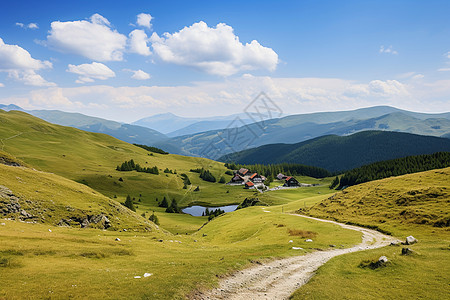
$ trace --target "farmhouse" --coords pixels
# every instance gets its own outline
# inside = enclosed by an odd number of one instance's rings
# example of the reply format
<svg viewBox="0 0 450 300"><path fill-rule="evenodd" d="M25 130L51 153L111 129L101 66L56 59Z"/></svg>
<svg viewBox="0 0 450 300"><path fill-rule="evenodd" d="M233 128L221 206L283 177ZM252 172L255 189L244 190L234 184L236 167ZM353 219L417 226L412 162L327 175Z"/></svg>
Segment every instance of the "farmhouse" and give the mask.
<svg viewBox="0 0 450 300"><path fill-rule="evenodd" d="M237 173L242 176L245 176L249 174L246 174L250 171L249 170L245 168L240 168L242 169L239 169Z"/></svg>
<svg viewBox="0 0 450 300"><path fill-rule="evenodd" d="M235 176L231 179L230 183L233 184L242 184L246 181L245 180L241 175L237 174L235 174Z"/></svg>
<svg viewBox="0 0 450 300"><path fill-rule="evenodd" d="M256 184L257 183L262 183L263 181L263 176L262 176L257 173L252 174L249 178L249 180Z"/></svg>
<svg viewBox="0 0 450 300"><path fill-rule="evenodd" d="M285 181L284 186L287 187L296 187L300 186L300 183L293 177L290 176L285 179Z"/></svg>
<svg viewBox="0 0 450 300"><path fill-rule="evenodd" d="M249 181L245 183L245 187L243 188L247 189L254 188L255 186L253 182Z"/></svg>

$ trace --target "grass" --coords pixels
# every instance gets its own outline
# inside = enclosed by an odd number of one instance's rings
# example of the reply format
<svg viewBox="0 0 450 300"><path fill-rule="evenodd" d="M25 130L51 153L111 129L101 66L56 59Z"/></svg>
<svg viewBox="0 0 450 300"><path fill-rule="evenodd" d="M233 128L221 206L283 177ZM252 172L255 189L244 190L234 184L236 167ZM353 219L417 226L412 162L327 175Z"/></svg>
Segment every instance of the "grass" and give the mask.
<svg viewBox="0 0 450 300"><path fill-rule="evenodd" d="M414 299L447 299L450 292L449 284L450 278L450 244L448 227L433 227L438 220L447 220L449 214L450 184L450 168L446 168L374 181L349 188L333 197L301 211L311 215L324 218L331 218L343 222L357 223L367 226L374 226L389 232L403 240L407 236L412 235L420 241L416 244L406 246L416 253L412 255L401 255L402 246L393 246L336 257L320 268L310 282L295 293L292 299L378 299L382 298L397 299L404 298L406 291L415 291L407 297ZM372 270L368 268L359 268L360 264L369 261L376 261L382 255L386 256L390 263L385 267ZM405 215L404 210L411 212Z"/></svg>
<svg viewBox="0 0 450 300"><path fill-rule="evenodd" d="M253 262L278 257L286 257L314 251L314 248L328 248L329 243L342 244L349 246L359 242L360 234L332 224L327 224L280 213L265 213L261 207L252 207L223 215L210 222L199 231L191 235L174 235L160 231L148 232L116 232L93 229L82 229L63 227L50 227L45 224L29 224L6 220L4 226L0 226L0 256L16 262L20 267L13 268L0 268L0 298L15 299L30 298L87 298L85 297L164 299L183 298L195 289L204 289L217 285L218 278L233 271L249 265ZM300 236L290 236L285 228L317 232L318 234L313 243L306 243ZM145 273L152 273L151 278L133 279L137 275L141 276ZM300 246L305 250L292 250L292 246ZM114 241L118 237L120 241Z"/></svg>

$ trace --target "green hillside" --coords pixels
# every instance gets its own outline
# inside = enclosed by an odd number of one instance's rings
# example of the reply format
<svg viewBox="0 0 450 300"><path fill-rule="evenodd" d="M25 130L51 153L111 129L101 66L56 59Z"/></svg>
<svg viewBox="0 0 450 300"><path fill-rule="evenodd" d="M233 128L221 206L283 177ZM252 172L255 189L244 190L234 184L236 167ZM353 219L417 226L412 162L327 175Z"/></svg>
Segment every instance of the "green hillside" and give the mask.
<svg viewBox="0 0 450 300"><path fill-rule="evenodd" d="M2 148L5 152L10 153L37 169L42 171L51 172L86 185L108 197L123 203L128 194L133 198L139 214L146 213L148 217L154 210L158 216L164 228L175 232L179 230L192 232L196 230L204 223L206 219L192 217L188 215L173 215L164 213L165 208L158 207L157 198L160 203L165 196L171 202L174 198L181 207L201 203L211 206L218 206L230 204L237 204L243 201L250 192L238 187L230 188L223 184L207 182L199 178L199 174L190 172L191 169L202 168L209 170L217 178L224 176L227 181L232 177L225 174L226 169L223 164L208 159L153 153L103 134L93 133L52 124L22 112L15 111L5 112L0 110L0 137ZM145 173L133 171L129 172L116 171L116 166L132 159L143 167L158 167L159 175ZM183 190L184 183L181 174L188 174L191 184ZM166 168L170 169L173 173L163 173ZM201 191L193 191L198 185Z"/></svg>
<svg viewBox="0 0 450 300"><path fill-rule="evenodd" d="M309 283L294 293L292 299L403 299L409 291L413 291L412 299L447 299L450 291L448 284L450 277L450 259L448 227L450 223L449 201L450 197L450 168L446 168L374 181L351 187L334 195L310 208L303 209L299 211L314 216L373 227L389 232L403 240L406 236L413 235L419 243L406 246L399 245L337 257L321 267ZM364 263L376 261L382 255L389 259L389 263L386 267L373 270L360 267ZM413 251L411 255L401 255L402 247L407 247Z"/></svg>
<svg viewBox="0 0 450 300"><path fill-rule="evenodd" d="M450 140L442 138L404 133L383 131L365 131L346 136L325 136L295 144L272 144L246 150L221 157L219 160L233 162L241 164L265 164L288 163L296 163L314 166L324 168L330 171L344 171L375 162L380 161L414 155L429 154L441 151L450 151Z"/></svg>

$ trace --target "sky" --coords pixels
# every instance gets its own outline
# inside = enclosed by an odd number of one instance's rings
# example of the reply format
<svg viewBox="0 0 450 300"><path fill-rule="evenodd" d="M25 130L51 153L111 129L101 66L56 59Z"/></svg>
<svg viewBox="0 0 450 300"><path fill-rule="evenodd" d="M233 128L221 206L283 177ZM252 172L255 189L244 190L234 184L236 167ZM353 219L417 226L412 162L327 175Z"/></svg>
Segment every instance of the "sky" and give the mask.
<svg viewBox="0 0 450 300"><path fill-rule="evenodd" d="M123 122L132 122L144 117L168 112L187 117L223 116L242 112L263 91L280 109L284 115L324 111L348 110L379 105L388 105L419 112L450 112L450 1L395 1L312 1L72 1L15 1L0 2L0 104L17 104L25 109L54 109L85 114Z"/></svg>

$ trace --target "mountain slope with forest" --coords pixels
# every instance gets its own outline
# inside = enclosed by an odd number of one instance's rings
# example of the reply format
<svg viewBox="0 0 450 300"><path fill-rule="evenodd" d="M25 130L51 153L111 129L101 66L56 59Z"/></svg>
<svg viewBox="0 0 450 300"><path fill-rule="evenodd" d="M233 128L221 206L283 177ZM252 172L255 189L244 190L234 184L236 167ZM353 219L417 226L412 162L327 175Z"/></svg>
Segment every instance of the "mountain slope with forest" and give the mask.
<svg viewBox="0 0 450 300"><path fill-rule="evenodd" d="M272 144L246 150L223 156L218 160L226 162L232 162L242 164L265 164L288 163L296 163L320 167L334 172L348 170L375 162L380 161L414 155L427 154L443 151L450 151L450 139L428 136L424 136L406 133L382 131L365 131L342 137L334 135L325 136L299 143L293 144Z"/></svg>

